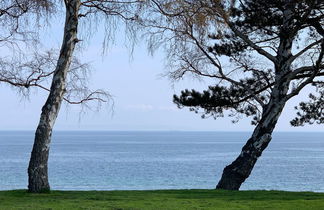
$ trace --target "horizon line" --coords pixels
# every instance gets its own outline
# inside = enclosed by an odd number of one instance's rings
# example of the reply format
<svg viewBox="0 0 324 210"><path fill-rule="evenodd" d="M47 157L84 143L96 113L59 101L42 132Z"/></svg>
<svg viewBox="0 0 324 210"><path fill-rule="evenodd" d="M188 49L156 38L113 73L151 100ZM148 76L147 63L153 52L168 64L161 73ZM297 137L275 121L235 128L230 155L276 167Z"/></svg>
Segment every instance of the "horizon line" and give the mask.
<svg viewBox="0 0 324 210"><path fill-rule="evenodd" d="M253 130L236 130L232 131L228 130L91 130L83 129L85 130L73 129L69 130L65 129L57 129L59 130L53 129L53 132L100 132L230 132L234 133L245 132L253 132ZM303 131L297 130L299 131L283 130L279 130L277 131L273 131L273 133L281 132L290 133L324 133L324 130L322 131L307 130ZM16 132L14 131L21 132L32 132L37 130L35 129L15 129L1 130L0 128L0 132Z"/></svg>

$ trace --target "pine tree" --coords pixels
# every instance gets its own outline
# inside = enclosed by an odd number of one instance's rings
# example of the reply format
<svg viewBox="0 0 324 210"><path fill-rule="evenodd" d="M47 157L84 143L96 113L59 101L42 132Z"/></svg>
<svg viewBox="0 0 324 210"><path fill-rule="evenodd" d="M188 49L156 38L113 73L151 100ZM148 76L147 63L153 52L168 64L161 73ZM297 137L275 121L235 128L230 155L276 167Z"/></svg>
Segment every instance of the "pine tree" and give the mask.
<svg viewBox="0 0 324 210"><path fill-rule="evenodd" d="M324 123L323 113L324 89L323 83L324 67L323 63L324 47L324 2L319 0L278 0L202 1L154 1L153 5L159 11L160 19L150 24L158 27L151 29L153 43L162 43L161 38L155 34L163 34L169 42L165 46L169 51L169 58L172 70L169 75L175 80L180 79L189 74L202 78L208 78L215 81L215 85L210 86L206 91L185 90L179 95L174 95L174 102L180 108L187 107L196 113L202 113L203 118L210 116L216 118L223 117L228 113L236 120L243 116L252 117L252 124L256 126L252 135L247 141L238 157L224 169L221 179L217 185L216 189L238 190L243 182L248 178L256 162L271 140L271 136L279 118L287 102L299 93L306 85L315 85L319 96L311 95L311 102L300 103L298 117L292 121L293 126L311 122Z"/></svg>

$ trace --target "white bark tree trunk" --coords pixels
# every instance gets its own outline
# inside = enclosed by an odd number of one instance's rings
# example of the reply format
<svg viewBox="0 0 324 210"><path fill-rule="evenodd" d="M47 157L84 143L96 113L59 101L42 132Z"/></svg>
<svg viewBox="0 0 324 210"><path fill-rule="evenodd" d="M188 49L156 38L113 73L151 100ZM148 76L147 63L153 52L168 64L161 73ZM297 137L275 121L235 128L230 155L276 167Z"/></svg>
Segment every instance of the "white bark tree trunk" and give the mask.
<svg viewBox="0 0 324 210"><path fill-rule="evenodd" d="M238 190L243 182L248 178L257 160L261 155L264 150L268 145L271 140L271 136L280 115L285 105L286 101L275 96L269 103L267 107L267 111L263 115L258 125L255 129L251 137L244 146L240 154L234 162L224 168L222 176L219 182L216 187L216 189Z"/></svg>
<svg viewBox="0 0 324 210"><path fill-rule="evenodd" d="M63 41L52 82L49 95L46 102L43 107L39 123L35 134L35 138L28 169L29 182L28 187L29 192L34 192L38 193L50 190L48 179L48 159L50 146L53 127L57 118L63 98L65 92L65 88L67 73L70 67L71 62L75 45L78 41L77 37L78 21L78 16L80 4L80 0L65 0L66 12L66 16Z"/></svg>
<svg viewBox="0 0 324 210"><path fill-rule="evenodd" d="M261 119L254 131L251 137L244 146L239 156L229 165L224 168L222 176L215 189L238 190L243 182L248 178L257 160L268 145L271 140L271 136L283 109L287 101L287 95L291 78L290 79L286 77L291 71L291 63L288 59L292 56L291 52L293 41L295 36L293 18L293 12L292 11L296 2L293 0L285 0L285 6L283 14L283 24L279 34L280 38L275 64L276 81L271 93L270 102L264 107L264 111Z"/></svg>

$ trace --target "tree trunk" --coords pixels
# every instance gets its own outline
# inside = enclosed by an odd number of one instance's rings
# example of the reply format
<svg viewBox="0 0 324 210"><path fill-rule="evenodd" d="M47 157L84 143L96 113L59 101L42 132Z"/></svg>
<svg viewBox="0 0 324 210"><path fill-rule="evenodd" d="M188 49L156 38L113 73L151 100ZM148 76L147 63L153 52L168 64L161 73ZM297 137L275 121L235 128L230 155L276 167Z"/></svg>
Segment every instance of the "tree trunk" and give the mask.
<svg viewBox="0 0 324 210"><path fill-rule="evenodd" d="M66 16L63 41L60 52L56 68L54 74L48 98L42 109L40 120L35 134L35 138L28 169L29 182L28 185L28 191L38 193L48 191L50 190L48 179L48 160L52 131L54 125L60 109L61 103L62 103L65 91L65 86L67 73L70 67L71 62L74 49L77 42L78 13L80 5L80 0L69 0L65 1L66 11Z"/></svg>
<svg viewBox="0 0 324 210"><path fill-rule="evenodd" d="M254 131L251 137L244 146L240 154L234 162L224 168L222 176L219 182L216 187L216 189L239 190L241 185L249 176L257 160L261 155L264 150L268 145L272 138L271 136L279 118L284 107L286 103L286 99L285 97L287 94L290 81L282 77L276 83L273 89L270 101L265 107L264 112L260 121Z"/></svg>
<svg viewBox="0 0 324 210"><path fill-rule="evenodd" d="M295 35L293 24L293 9L296 2L292 0L286 0L285 9L283 13L283 25L280 32L280 42L277 53L275 65L276 75L276 81L272 91L269 103L264 107L264 111L261 119L254 131L251 137L243 147L241 153L234 162L224 168L222 176L215 189L238 190L241 185L249 176L257 160L268 145L271 140L271 136L283 109L288 99L286 98L291 78L286 77L291 71L291 61L288 59L292 56L291 51L293 42Z"/></svg>
<svg viewBox="0 0 324 210"><path fill-rule="evenodd" d="M217 185L215 189L238 190L243 182L248 178L257 160L261 155L263 151L268 145L271 140L271 136L281 112L285 104L276 105L278 106L276 112L270 112L262 118L262 122L258 125L254 131L252 136L247 142L242 149L241 153L234 162L224 168L223 173L221 179Z"/></svg>

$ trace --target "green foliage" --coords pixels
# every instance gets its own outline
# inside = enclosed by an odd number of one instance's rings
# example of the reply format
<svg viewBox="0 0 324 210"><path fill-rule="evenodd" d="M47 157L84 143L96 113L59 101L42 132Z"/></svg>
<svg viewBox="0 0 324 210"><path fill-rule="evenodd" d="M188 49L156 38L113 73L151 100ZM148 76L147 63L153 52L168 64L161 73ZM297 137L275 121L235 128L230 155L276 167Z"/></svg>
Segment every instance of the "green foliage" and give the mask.
<svg viewBox="0 0 324 210"><path fill-rule="evenodd" d="M174 95L174 102L180 108L188 107L190 111L201 114L203 118L210 117L216 118L226 116L225 111L229 111L229 117L235 117L235 122L245 116L252 117L252 125L258 124L271 99L277 91L281 93L287 88L281 88L283 83L289 85L288 91L278 97L286 102L297 94L306 86L318 82L323 83L324 67L323 63L324 49L323 1L307 1L249 0L237 1L230 7L227 1L220 1L216 4L211 1L198 1L191 2L192 6L201 3L205 15L219 23L219 25L204 27L206 31L202 35L199 31L185 32L192 41L185 46L194 45L183 49L194 49L190 51L183 50L187 55L179 53L180 67L170 77L178 80L186 74L191 74L203 78L214 79L215 83L205 91L189 90L182 91L179 95ZM311 95L309 103L302 102L298 108L297 118L292 121L292 125L296 126L308 123L324 123L322 107L323 103L323 92L316 91L320 96ZM195 27L189 23L183 22L191 29ZM224 23L224 27L218 27Z"/></svg>
<svg viewBox="0 0 324 210"><path fill-rule="evenodd" d="M48 194L30 194L23 190L5 191L0 192L0 209L86 209L321 209L324 205L324 193L302 192L266 191L231 191L209 190L171 190L149 191L53 191Z"/></svg>
<svg viewBox="0 0 324 210"><path fill-rule="evenodd" d="M297 106L294 108L299 111L297 111L297 116L290 122L292 126L304 126L305 124L309 124L311 125L315 123L318 124L324 124L324 84L318 84L320 85L315 85L317 89L317 95L312 94L309 94L309 101L307 102L302 102Z"/></svg>

